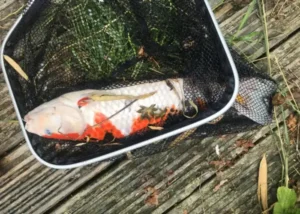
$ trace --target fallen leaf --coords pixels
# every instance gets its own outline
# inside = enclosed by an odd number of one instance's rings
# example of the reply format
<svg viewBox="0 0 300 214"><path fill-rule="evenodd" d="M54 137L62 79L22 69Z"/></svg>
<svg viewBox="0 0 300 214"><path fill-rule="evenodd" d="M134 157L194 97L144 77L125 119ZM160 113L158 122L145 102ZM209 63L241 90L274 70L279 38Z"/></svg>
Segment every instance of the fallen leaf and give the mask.
<svg viewBox="0 0 300 214"><path fill-rule="evenodd" d="M223 168L224 167L228 167L233 165L233 162L229 160L221 160L219 161L211 161L210 164L213 165L219 169Z"/></svg>
<svg viewBox="0 0 300 214"><path fill-rule="evenodd" d="M272 100L272 104L275 106L279 106L283 104L285 102L286 98L282 95L280 93L276 93L273 97Z"/></svg>
<svg viewBox="0 0 300 214"><path fill-rule="evenodd" d="M226 180L219 181L221 182L216 186L215 187L213 190L215 192L219 190L226 182L228 182L227 178Z"/></svg>
<svg viewBox="0 0 300 214"><path fill-rule="evenodd" d="M159 204L158 199L158 190L157 190L153 187L149 187L151 186L145 188L146 193L150 193L148 192L152 193L145 199L145 204L153 206L153 205L157 206Z"/></svg>
<svg viewBox="0 0 300 214"><path fill-rule="evenodd" d="M198 129L196 128L195 128L184 132L174 139L175 140L171 142L168 147L170 148L175 146L180 143L184 140L186 139Z"/></svg>
<svg viewBox="0 0 300 214"><path fill-rule="evenodd" d="M297 124L297 118L295 114L291 114L291 116L290 114L286 122L287 124L288 129L292 132L294 132L296 130Z"/></svg>
<svg viewBox="0 0 300 214"><path fill-rule="evenodd" d="M146 52L145 51L144 46L141 46L138 51L138 57L141 57L139 58L143 57L147 57L148 56Z"/></svg>
<svg viewBox="0 0 300 214"><path fill-rule="evenodd" d="M10 64L13 69L14 67L14 70L18 72L24 79L28 81L28 77L26 73L23 70L13 59L6 55L4 55L4 58L7 62L8 63Z"/></svg>
<svg viewBox="0 0 300 214"><path fill-rule="evenodd" d="M268 201L267 182L267 162L265 154L264 154L262 159L260 163L259 170L258 181L258 185L257 194L259 203L261 203L263 210L264 211L268 209ZM266 213L268 213L267 211Z"/></svg>
<svg viewBox="0 0 300 214"><path fill-rule="evenodd" d="M206 102L203 100L199 98L198 97L197 102L199 106L199 110L206 110L207 106Z"/></svg>
<svg viewBox="0 0 300 214"><path fill-rule="evenodd" d="M236 102L242 105L245 105L246 103L245 98L238 94L236 98Z"/></svg>
<svg viewBox="0 0 300 214"><path fill-rule="evenodd" d="M183 214L188 214L188 212L189 211L185 210L184 209Z"/></svg>
<svg viewBox="0 0 300 214"><path fill-rule="evenodd" d="M220 115L220 116L209 122L208 123L208 124L212 124L212 125L216 124L223 119L224 115Z"/></svg>
<svg viewBox="0 0 300 214"><path fill-rule="evenodd" d="M239 140L237 140L235 145L238 147L242 147L244 152L247 152L249 149L250 148L254 147L255 145L251 140L247 140L241 139Z"/></svg>
<svg viewBox="0 0 300 214"><path fill-rule="evenodd" d="M84 145L86 145L86 143L79 143L74 146L79 147L80 147Z"/></svg>
<svg viewBox="0 0 300 214"><path fill-rule="evenodd" d="M159 130L157 131L162 130L165 129L163 127L155 126L148 126L148 128L150 128L152 130Z"/></svg>

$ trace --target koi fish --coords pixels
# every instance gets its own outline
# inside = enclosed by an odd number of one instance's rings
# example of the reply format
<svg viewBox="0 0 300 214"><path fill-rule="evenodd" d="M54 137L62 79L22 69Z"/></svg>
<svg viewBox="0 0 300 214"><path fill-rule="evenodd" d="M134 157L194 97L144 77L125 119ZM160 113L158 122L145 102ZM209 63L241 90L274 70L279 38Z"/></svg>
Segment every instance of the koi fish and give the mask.
<svg viewBox="0 0 300 214"><path fill-rule="evenodd" d="M125 87L106 90L84 90L65 94L57 98L43 104L31 111L23 118L26 123L25 128L28 132L33 133L46 138L80 141L87 139L102 140L109 134L118 139L128 136L147 129L156 130L161 130L165 122L170 115L185 113L186 110L184 102L192 100L201 101L199 107L207 102L204 96L193 87L188 79L177 78L160 81L136 84ZM271 108L270 99L276 88L275 82L256 78L249 78L247 79L242 79L240 84L239 93L233 106L239 115L243 115L260 124L264 125L271 122ZM222 120L223 114L221 116L209 124L214 124ZM219 89L220 93L224 90Z"/></svg>
<svg viewBox="0 0 300 214"><path fill-rule="evenodd" d="M171 113L173 114L183 110L183 102L184 98L183 89L184 79L168 79L170 80L138 84L131 86L107 90L84 90L65 94L41 105L27 114L24 119L26 123L25 127L27 131L43 137L48 138L67 140L81 140L88 139L103 140L107 134L111 134L116 139L122 138L143 130L150 126L162 126Z"/></svg>

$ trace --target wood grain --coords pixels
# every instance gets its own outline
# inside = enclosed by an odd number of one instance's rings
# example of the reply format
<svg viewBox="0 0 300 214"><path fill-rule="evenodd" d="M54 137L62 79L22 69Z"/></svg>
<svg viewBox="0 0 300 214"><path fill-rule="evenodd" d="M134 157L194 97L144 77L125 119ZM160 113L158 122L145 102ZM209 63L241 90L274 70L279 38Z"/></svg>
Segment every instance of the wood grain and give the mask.
<svg viewBox="0 0 300 214"><path fill-rule="evenodd" d="M266 152L270 161L270 177L274 178L274 182L270 185L273 189L280 176L280 164L277 151L272 142L268 126L253 132L242 133L235 136L231 135L226 138L207 138L192 148L189 144L164 153L132 161L124 161L115 165L108 163L96 164L86 167L70 170L55 170L47 168L36 161L30 153L24 141L18 125L14 124L0 125L0 182L0 207L1 213L141 213L161 213L165 212L176 213L184 213L184 209L190 213L226 213L234 213L258 213L260 209L255 198L257 172L260 154ZM291 81L295 81L294 74L299 74L300 61L299 57L300 49L299 45L300 39L299 32L290 38L290 35L298 30L300 20L296 18L300 12L297 8L298 2L291 4L289 0L283 11L279 21L269 13L270 47L275 49L271 52L278 57L281 64ZM247 7L237 10L231 2L227 2L215 11L223 32L227 35L233 34L236 30ZM15 116L3 77L0 71L0 119L14 119ZM262 43L249 42L251 43L238 42L235 47L239 50L245 51L254 60L265 53ZM221 159L215 153L215 145L219 145L221 154L224 159L235 162L233 166L223 170L221 175L209 162ZM145 204L145 199L149 196L144 190L148 185L159 189L159 206L153 207ZM255 147L244 155L234 147L235 141L241 138L250 138L255 143ZM0 18L5 16L21 5L21 1L8 0L0 2ZM253 31L261 31L261 25L254 10L250 22L241 32L243 35ZM229 180L216 192L212 192L216 185L225 179ZM273 61L274 77L281 80L278 70ZM12 17L9 22L4 23L5 27L10 27L16 17ZM265 63L261 61L256 65L265 69ZM291 154L291 166L296 165L293 161L295 154ZM0 40L7 31L1 30L0 35ZM285 38L289 39L277 47ZM291 178L295 173L291 171Z"/></svg>

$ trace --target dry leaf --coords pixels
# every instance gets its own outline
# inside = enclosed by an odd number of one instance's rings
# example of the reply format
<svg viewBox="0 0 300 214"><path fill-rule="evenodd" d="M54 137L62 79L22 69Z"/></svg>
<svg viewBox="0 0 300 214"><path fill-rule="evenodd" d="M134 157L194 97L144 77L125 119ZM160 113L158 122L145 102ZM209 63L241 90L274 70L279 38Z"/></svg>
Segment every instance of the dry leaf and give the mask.
<svg viewBox="0 0 300 214"><path fill-rule="evenodd" d="M265 154L264 154L262 159L260 163L258 179L258 185L257 194L259 203L261 203L263 210L264 211L268 209L268 201L267 182L267 162ZM266 213L268 213L267 211Z"/></svg>
<svg viewBox="0 0 300 214"><path fill-rule="evenodd" d="M207 123L209 124L213 124L213 125L218 123L219 121L223 119L224 115L220 115L220 116L209 122Z"/></svg>
<svg viewBox="0 0 300 214"><path fill-rule="evenodd" d="M289 116L287 120L287 126L290 131L293 132L296 130L297 124L297 119L296 115L293 114L289 115Z"/></svg>
<svg viewBox="0 0 300 214"><path fill-rule="evenodd" d="M148 126L148 128L150 128L152 130L158 130L159 131L165 129L163 127L155 126Z"/></svg>
<svg viewBox="0 0 300 214"><path fill-rule="evenodd" d="M285 102L286 98L282 95L280 93L276 93L273 97L272 100L272 104L275 106L279 106L283 104Z"/></svg>
<svg viewBox="0 0 300 214"><path fill-rule="evenodd" d="M146 193L150 193L148 192L152 193L145 199L145 204L152 205L153 207L153 205L157 206L159 204L158 199L158 190L157 190L153 187L146 187L145 189Z"/></svg>
<svg viewBox="0 0 300 214"><path fill-rule="evenodd" d="M138 56L139 58L146 57L149 55L145 52L145 50L144 46L141 46L138 51Z"/></svg>
<svg viewBox="0 0 300 214"><path fill-rule="evenodd" d="M4 58L7 62L8 63L12 66L10 67L13 67L15 71L17 71L24 79L28 81L28 77L26 73L23 70L13 59L6 55L4 55Z"/></svg>
<svg viewBox="0 0 300 214"><path fill-rule="evenodd" d="M184 140L186 139L198 129L196 128L192 129L191 129L185 132L184 132L177 137L176 137L174 141L169 144L169 148L172 147L173 147L180 143Z"/></svg>
<svg viewBox="0 0 300 214"><path fill-rule="evenodd" d="M248 152L249 148L251 148L255 146L254 142L253 144L251 140L247 140L241 139L239 140L237 140L235 144L238 148L239 147L243 148L244 153L245 152Z"/></svg>
<svg viewBox="0 0 300 214"><path fill-rule="evenodd" d="M87 143L79 143L74 146L79 147L85 145Z"/></svg>
<svg viewBox="0 0 300 214"><path fill-rule="evenodd" d="M236 98L236 102L242 105L245 105L246 103L246 102L244 98L245 97L242 97L239 93Z"/></svg>
<svg viewBox="0 0 300 214"><path fill-rule="evenodd" d="M205 101L199 98L197 98L197 101L196 101L199 107L199 111L200 109L202 111L207 109L207 105Z"/></svg>
<svg viewBox="0 0 300 214"><path fill-rule="evenodd" d="M215 187L213 190L215 192L219 190L226 182L228 182L227 178L226 180L219 181L221 182L216 186Z"/></svg>
<svg viewBox="0 0 300 214"><path fill-rule="evenodd" d="M224 167L229 167L233 165L233 162L229 160L222 160L220 161L211 161L210 164L213 165L219 169L223 168Z"/></svg>

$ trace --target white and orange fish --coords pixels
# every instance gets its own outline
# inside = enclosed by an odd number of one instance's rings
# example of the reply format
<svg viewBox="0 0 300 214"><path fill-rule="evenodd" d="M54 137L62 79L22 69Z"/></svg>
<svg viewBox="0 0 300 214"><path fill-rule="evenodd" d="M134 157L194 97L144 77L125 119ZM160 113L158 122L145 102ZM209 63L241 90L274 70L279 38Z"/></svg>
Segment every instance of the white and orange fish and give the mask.
<svg viewBox="0 0 300 214"><path fill-rule="evenodd" d="M107 90L86 90L68 93L48 102L44 103L27 114L24 119L26 123L25 127L27 131L43 137L49 138L69 140L77 140L90 139L103 140L109 132L116 139L125 137L145 129L149 126L162 126L169 115L183 110L183 79L168 79L170 80L138 84L131 86Z"/></svg>
<svg viewBox="0 0 300 214"><path fill-rule="evenodd" d="M164 123L171 114L185 113L186 109L184 105L185 101L190 100L196 100L200 109L206 102L205 98L199 91L195 91L195 89L187 79L178 78L154 82L142 83L125 87L107 90L86 90L68 93L48 102L44 103L27 114L24 119L26 123L25 127L27 131L43 137L66 140L82 140L87 139L103 140L109 134L118 139L134 134L152 127L153 130L161 130ZM272 81L253 78L241 79L239 93L233 106L237 111L237 113L245 116L262 125L268 124L272 120L270 110L270 104L269 99L276 89L276 85ZM212 121L213 124L222 119L223 116L216 121ZM224 90L220 89L218 93L222 94ZM192 97L186 97L191 95L191 88L193 93Z"/></svg>

